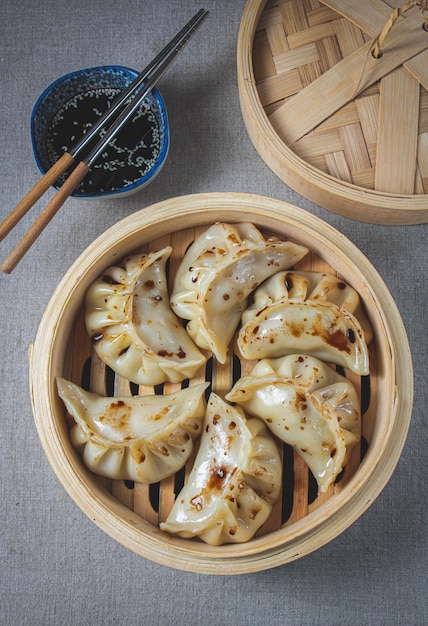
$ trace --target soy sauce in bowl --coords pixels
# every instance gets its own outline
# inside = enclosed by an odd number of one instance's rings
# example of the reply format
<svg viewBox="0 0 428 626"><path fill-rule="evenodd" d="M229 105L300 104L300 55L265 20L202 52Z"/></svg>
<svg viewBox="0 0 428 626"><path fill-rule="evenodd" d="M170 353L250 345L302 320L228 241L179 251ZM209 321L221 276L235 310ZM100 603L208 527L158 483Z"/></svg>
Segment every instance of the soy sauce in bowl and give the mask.
<svg viewBox="0 0 428 626"><path fill-rule="evenodd" d="M60 158L64 151L69 151L83 135L87 133L116 97L138 74L132 70L109 66L84 70L66 76L52 84L40 97L34 108L32 118L32 137L34 154L40 170L44 173ZM154 89L145 99L133 117L110 143L72 195L82 197L95 197L118 194L128 194L143 187L157 175L166 159L169 145L168 124L164 102L158 90ZM56 180L55 187L59 188L73 168ZM87 149L91 149L105 131L101 131Z"/></svg>

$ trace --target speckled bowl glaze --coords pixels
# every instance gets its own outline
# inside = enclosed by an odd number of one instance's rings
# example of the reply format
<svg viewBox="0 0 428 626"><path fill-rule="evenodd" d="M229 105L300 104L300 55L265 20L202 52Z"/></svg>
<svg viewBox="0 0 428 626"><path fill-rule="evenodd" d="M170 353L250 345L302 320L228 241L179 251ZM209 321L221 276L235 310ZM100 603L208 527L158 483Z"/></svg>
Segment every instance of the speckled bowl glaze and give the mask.
<svg viewBox="0 0 428 626"><path fill-rule="evenodd" d="M138 72L125 67L108 65L78 70L59 78L44 90L35 103L31 117L31 137L34 156L41 173L45 173L62 154L64 150L70 150L83 134L90 130L91 126L110 104L113 99L137 77ZM94 165L90 173L71 195L81 198L122 197L140 190L151 182L162 169L168 154L170 138L166 107L160 92L155 88L150 92L134 117L109 145L107 151ZM60 188L64 177L55 183L56 189Z"/></svg>

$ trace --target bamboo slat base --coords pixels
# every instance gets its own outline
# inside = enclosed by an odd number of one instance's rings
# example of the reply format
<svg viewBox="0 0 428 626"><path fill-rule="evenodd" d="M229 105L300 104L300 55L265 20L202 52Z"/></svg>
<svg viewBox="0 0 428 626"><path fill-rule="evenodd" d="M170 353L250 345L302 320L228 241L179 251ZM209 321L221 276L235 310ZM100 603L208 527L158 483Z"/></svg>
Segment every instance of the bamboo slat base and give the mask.
<svg viewBox="0 0 428 626"><path fill-rule="evenodd" d="M66 377L87 389L105 396L122 396L172 393L188 385L194 385L204 381L212 383L210 389L223 398L243 372L249 372L256 362L244 360L240 355L235 340L226 363L221 365L207 353L208 361L195 377L180 384L167 383L153 387L135 385L117 375L101 361L91 346L91 342L84 326L84 308L82 307L74 326L64 365ZM364 411L362 426L363 436L361 446L354 449L349 462L336 484L331 486L328 492L318 499L316 484L313 478L309 476L307 465L301 463L298 456L294 457L293 451L279 441L278 446L287 458L285 468L282 494L273 514L258 534L262 534L280 528L285 524L301 519L318 506L320 501L325 502L334 494L339 494L354 474L368 445L366 435L376 413L376 397L370 399L370 375L364 380L347 372L359 393ZM166 519L179 490L183 486L184 476L192 467L193 457L184 469L174 477L165 479L158 484L136 488L134 484L126 481L101 481L123 504L135 510L148 521L158 524ZM205 227L180 231L153 241L140 251L157 251L169 244L173 247L171 271L193 240ZM337 274L336 270L327 264L314 253L297 265L297 269ZM175 272L169 271L170 286ZM266 238L276 233L263 232ZM373 370L372 375L376 378L377 373Z"/></svg>
<svg viewBox="0 0 428 626"><path fill-rule="evenodd" d="M247 194L201 194L169 200L147 208L123 220L92 244L70 269L56 290L44 314L30 357L30 380L35 421L47 456L62 484L85 513L106 532L133 551L157 562L189 571L224 574L248 573L289 562L321 546L342 531L366 509L386 483L399 457L406 436L412 405L412 369L406 336L396 307L385 286L365 257L336 231L307 212L279 201ZM318 496L315 482L303 461L288 446L280 444L284 470L283 492L270 517L254 539L244 544L211 547L198 540L184 540L161 532L158 525L167 515L192 466L193 457L180 472L156 485L147 485L102 479L88 471L69 439L69 419L56 392L55 377L62 376L104 395L160 394L174 392L180 385L165 384L154 387L139 387L114 374L94 353L84 326L83 302L86 290L103 270L135 251L156 250L170 244L173 249L169 271L170 283L187 246L214 221L253 222L264 234L292 240L307 246L311 251L298 265L301 269L332 272L353 286L359 292L374 330L374 339L370 346L370 375L362 378L345 371L360 393L363 417L361 446L355 448L343 473L326 494ZM224 397L239 376L249 371L253 363L241 359L235 347L224 366L210 358L188 385L210 380L212 390Z"/></svg>

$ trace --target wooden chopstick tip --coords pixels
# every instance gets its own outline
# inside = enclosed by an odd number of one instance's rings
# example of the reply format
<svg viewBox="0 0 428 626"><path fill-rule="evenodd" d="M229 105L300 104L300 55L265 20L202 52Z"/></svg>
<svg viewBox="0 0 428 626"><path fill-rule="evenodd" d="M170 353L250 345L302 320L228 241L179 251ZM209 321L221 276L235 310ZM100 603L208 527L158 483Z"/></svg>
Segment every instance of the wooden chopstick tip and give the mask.
<svg viewBox="0 0 428 626"><path fill-rule="evenodd" d="M146 95L155 85L169 67L174 59L178 55L197 29L208 16L210 11L201 9L192 19L137 78L132 84L139 86L143 78L149 78L142 91L127 105L123 108L126 101L125 94L129 95L127 89L113 109L124 108L104 136L86 158L81 160L79 164L36 220L9 256L0 267L1 272L10 274L49 222L78 184L84 177L105 146L117 133ZM37 202L53 183L67 168L70 163L74 161L83 144L79 143L70 153L65 153L27 194L0 225L0 242L11 231L33 205ZM171 48L172 44L176 42L178 37L179 47ZM157 68L153 68L153 63L158 64ZM91 132L95 132L96 125ZM85 142L91 134L90 132Z"/></svg>

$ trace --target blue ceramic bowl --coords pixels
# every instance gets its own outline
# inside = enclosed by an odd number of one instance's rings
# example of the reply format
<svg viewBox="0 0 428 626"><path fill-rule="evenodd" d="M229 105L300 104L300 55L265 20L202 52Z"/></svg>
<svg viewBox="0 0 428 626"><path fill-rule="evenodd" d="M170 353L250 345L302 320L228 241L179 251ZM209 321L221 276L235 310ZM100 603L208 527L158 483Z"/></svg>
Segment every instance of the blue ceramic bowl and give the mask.
<svg viewBox="0 0 428 626"><path fill-rule="evenodd" d="M70 150L91 127L111 103L113 99L135 79L138 73L131 69L119 66L101 66L72 72L58 79L45 89L36 102L31 115L31 137L34 156L41 173L45 173L61 156L65 150ZM136 114L110 144L72 195L83 198L94 198L129 195L149 184L160 171L167 158L170 138L166 108L160 92L155 88L149 93ZM57 190L66 178L68 172L55 183Z"/></svg>

